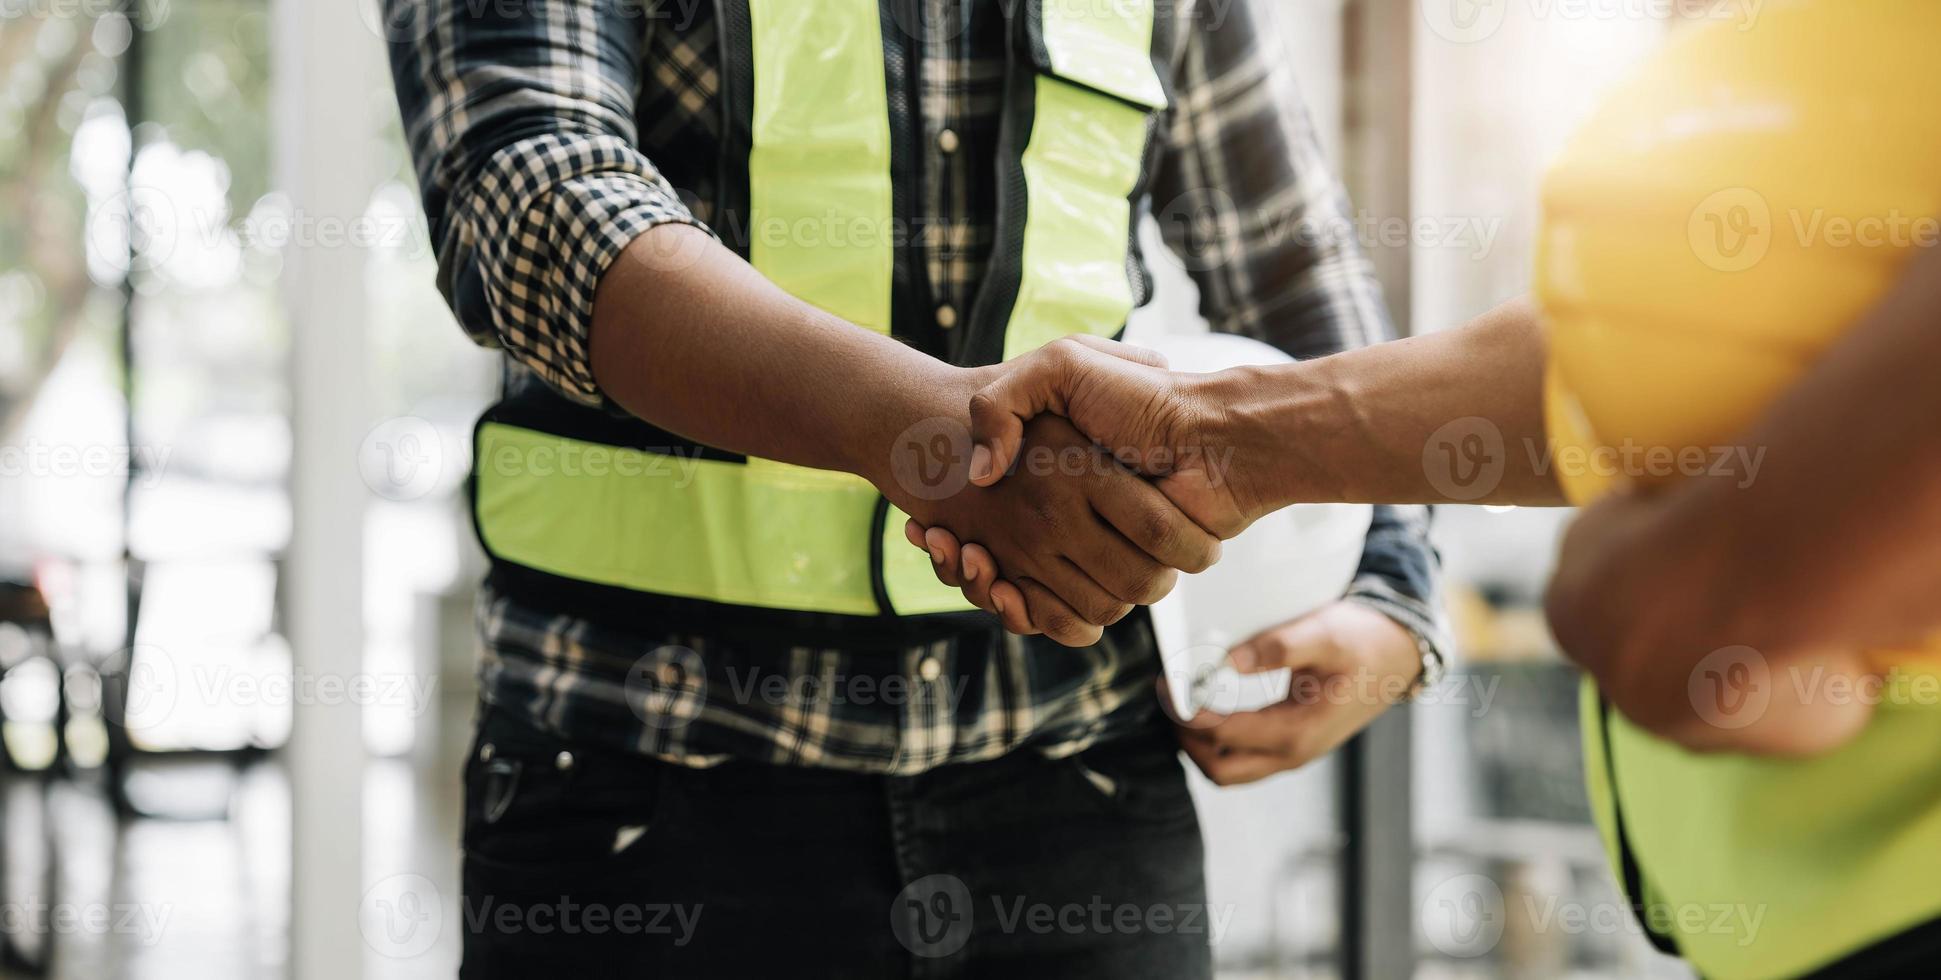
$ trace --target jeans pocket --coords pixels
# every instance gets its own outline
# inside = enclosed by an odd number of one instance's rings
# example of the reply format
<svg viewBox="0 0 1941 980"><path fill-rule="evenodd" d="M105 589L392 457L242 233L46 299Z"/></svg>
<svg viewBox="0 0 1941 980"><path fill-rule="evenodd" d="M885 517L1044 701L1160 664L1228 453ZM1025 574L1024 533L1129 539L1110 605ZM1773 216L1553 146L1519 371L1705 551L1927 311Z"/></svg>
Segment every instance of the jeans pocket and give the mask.
<svg viewBox="0 0 1941 980"><path fill-rule="evenodd" d="M495 713L482 723L465 779L465 851L467 860L509 868L574 866L629 861L646 851L644 840L660 807L663 764L646 757L593 750L539 731L520 721Z"/></svg>
<svg viewBox="0 0 1941 980"><path fill-rule="evenodd" d="M496 824L506 815L517 796L523 765L519 760L496 758L480 764L482 783L479 803L480 817L485 824Z"/></svg>
<svg viewBox="0 0 1941 980"><path fill-rule="evenodd" d="M1109 812L1140 820L1169 823L1194 817L1195 811L1183 768L1179 761L1176 746L1169 740L1138 737L1099 744L1069 757L1066 762Z"/></svg>

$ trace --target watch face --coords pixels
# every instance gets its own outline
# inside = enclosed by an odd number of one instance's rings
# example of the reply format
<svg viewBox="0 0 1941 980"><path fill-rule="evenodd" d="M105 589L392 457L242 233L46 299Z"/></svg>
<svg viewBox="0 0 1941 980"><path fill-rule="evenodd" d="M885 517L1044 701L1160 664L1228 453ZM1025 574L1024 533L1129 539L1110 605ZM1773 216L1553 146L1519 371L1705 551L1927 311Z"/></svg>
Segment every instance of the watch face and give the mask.
<svg viewBox="0 0 1941 980"><path fill-rule="evenodd" d="M1417 635L1418 648L1421 655L1422 670L1413 692L1413 696L1419 696L1425 691L1438 685L1444 678L1446 671L1446 666L1443 659L1426 638Z"/></svg>

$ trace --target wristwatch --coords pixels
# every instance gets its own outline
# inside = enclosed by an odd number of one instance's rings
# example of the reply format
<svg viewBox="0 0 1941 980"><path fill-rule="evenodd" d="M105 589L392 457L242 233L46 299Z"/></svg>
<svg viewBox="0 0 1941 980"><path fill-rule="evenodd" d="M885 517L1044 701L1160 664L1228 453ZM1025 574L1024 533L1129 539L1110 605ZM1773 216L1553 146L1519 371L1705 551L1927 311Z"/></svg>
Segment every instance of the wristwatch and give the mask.
<svg viewBox="0 0 1941 980"><path fill-rule="evenodd" d="M1405 694L1403 701L1415 701L1426 691L1435 687L1442 681L1446 673L1446 665L1441 654L1425 633L1421 632L1410 626L1403 626L1414 640L1421 660L1421 672Z"/></svg>

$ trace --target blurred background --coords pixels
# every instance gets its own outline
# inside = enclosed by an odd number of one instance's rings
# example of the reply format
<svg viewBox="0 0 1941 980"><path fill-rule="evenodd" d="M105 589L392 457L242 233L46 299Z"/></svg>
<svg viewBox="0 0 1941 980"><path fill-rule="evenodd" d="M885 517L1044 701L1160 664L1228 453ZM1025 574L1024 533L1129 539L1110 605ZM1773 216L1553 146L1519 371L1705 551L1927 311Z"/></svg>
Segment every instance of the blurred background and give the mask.
<svg viewBox="0 0 1941 980"><path fill-rule="evenodd" d="M440 300L370 3L359 0L9 0L0 6L0 383L0 975L91 978L450 977L457 961L457 778L473 707L471 595L483 569L460 500L472 419L494 395L496 356L469 345ZM1348 753L1267 783L1225 792L1200 784L1215 905L1233 915L1216 948L1223 975L1237 978L1682 976L1681 968L1652 954L1618 900L1585 808L1577 750L1574 676L1553 651L1536 605L1565 512L1449 507L1438 518L1461 661L1437 695L1388 719ZM1261 0L1273 5L1313 117L1359 208L1355 233L1379 266L1400 327L1421 333L1454 325L1525 289L1543 164L1610 82L1680 28L1676 4L1462 0ZM1152 235L1163 288L1134 335L1193 323L1193 287Z"/></svg>

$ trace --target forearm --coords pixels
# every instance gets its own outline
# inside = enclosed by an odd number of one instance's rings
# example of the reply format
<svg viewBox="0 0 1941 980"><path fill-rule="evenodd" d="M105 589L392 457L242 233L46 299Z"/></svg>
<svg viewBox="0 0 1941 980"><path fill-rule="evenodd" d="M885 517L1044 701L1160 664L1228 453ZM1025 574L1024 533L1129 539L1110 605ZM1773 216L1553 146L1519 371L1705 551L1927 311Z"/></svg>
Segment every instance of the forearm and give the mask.
<svg viewBox="0 0 1941 980"><path fill-rule="evenodd" d="M1460 328L1284 366L1243 369L1210 377L1201 387L1234 449L1233 472L1259 482L1259 492L1276 506L1306 502L1434 503L1447 502L1552 505L1564 502L1546 463L1542 392L1544 342L1535 307L1525 299L1500 306ZM1501 478L1464 485L1462 498L1452 497L1448 468L1487 465L1500 459Z"/></svg>
<svg viewBox="0 0 1941 980"><path fill-rule="evenodd" d="M1848 334L1739 441L1764 457L1755 478L1698 478L1672 489L1657 527L1636 542L1617 542L1601 559L1609 579L1652 578L1686 589L1687 601L1662 603L1663 614L1642 622L1625 655L1644 658L1670 638L1686 638L1683 647L1745 644L1774 656L1826 648L1888 648L1913 644L1941 627L1941 387L1932 382L1941 360L1941 264L1928 255L1891 296Z"/></svg>
<svg viewBox="0 0 1941 980"><path fill-rule="evenodd" d="M969 398L989 372L955 368L878 333L855 326L787 294L699 229L670 225L652 229L629 246L602 279L594 303L590 352L594 374L607 397L630 413L677 434L718 448L812 467L855 472L877 480L888 469L891 441L903 430L924 417L966 418Z"/></svg>
<svg viewBox="0 0 1941 980"><path fill-rule="evenodd" d="M1591 508L1571 531L1547 603L1552 628L1566 652L1595 676L1606 693L1633 721L1693 748L1808 755L1836 747L1865 725L1870 707L1816 696L1804 677L1863 674L1893 661L1862 657L1862 651L1904 649L1941 627L1941 397L1926 377L1941 360L1941 295L1934 261L1927 257L1884 304L1862 321L1740 440L1765 460L1754 478L1694 478L1651 498L1617 498ZM1721 725L1694 691L1723 657L1769 673L1770 704L1746 724Z"/></svg>

